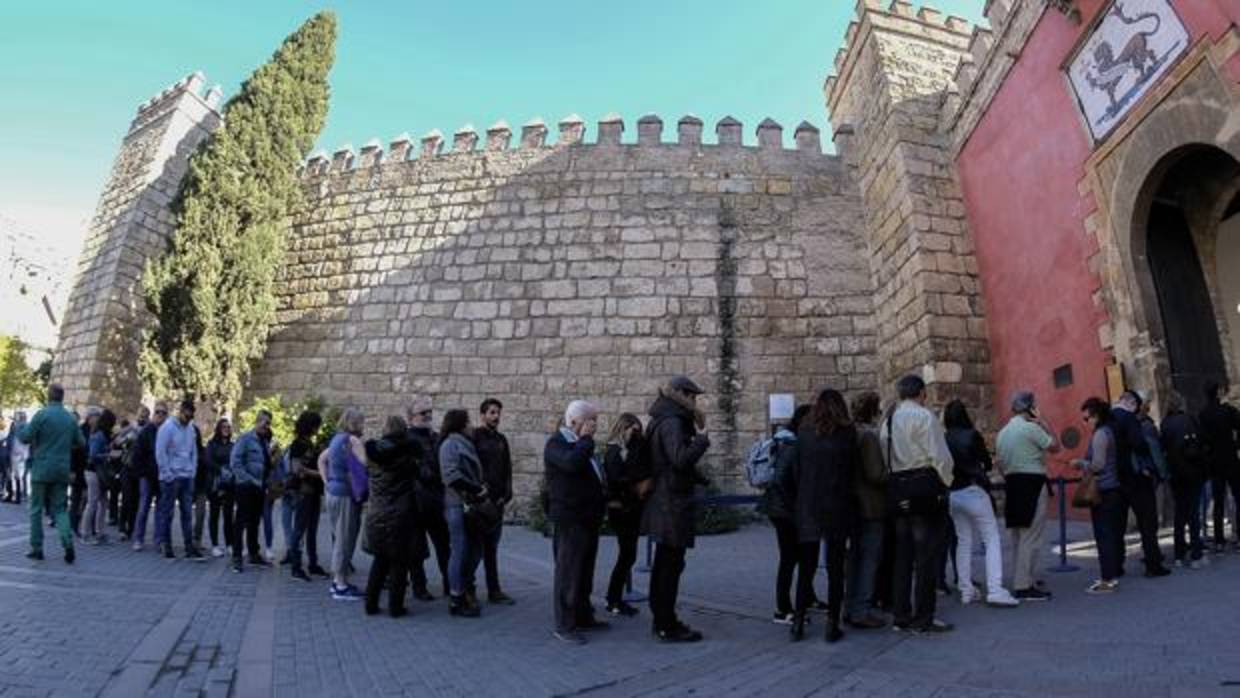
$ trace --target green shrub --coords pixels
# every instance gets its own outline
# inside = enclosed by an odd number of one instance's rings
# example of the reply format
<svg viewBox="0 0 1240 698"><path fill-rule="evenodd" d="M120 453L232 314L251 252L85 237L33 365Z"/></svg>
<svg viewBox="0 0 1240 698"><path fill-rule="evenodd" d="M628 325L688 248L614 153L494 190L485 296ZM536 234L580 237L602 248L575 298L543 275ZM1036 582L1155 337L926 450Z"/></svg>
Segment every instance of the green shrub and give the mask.
<svg viewBox="0 0 1240 698"><path fill-rule="evenodd" d="M276 444L289 445L294 437L294 426L299 415L305 411L317 411L323 418L323 424L315 440L320 446L326 444L333 434L341 412L339 408L327 405L326 401L320 396L307 396L299 401L291 401L280 395L272 395L257 399L246 409L237 414L236 421L236 429L238 433L253 429L259 410L265 409L272 414L272 423L273 439Z"/></svg>

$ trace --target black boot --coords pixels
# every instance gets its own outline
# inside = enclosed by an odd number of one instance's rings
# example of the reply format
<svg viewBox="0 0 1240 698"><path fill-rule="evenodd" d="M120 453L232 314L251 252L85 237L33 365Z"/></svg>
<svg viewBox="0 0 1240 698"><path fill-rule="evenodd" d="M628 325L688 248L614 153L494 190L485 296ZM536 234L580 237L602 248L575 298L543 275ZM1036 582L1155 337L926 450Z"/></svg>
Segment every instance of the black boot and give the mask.
<svg viewBox="0 0 1240 698"><path fill-rule="evenodd" d="M480 616L480 611L476 606L469 604L467 599L464 595L456 596L454 595L450 597L450 608L449 606L450 615L454 616L474 618Z"/></svg>
<svg viewBox="0 0 1240 698"><path fill-rule="evenodd" d="M840 619L838 613L830 615L826 628L825 639L827 643L835 643L842 639L844 635L840 627Z"/></svg>
<svg viewBox="0 0 1240 698"><path fill-rule="evenodd" d="M793 642L800 641L804 636L804 631L806 620L806 610L799 610L794 613L794 616L790 631L790 635Z"/></svg>

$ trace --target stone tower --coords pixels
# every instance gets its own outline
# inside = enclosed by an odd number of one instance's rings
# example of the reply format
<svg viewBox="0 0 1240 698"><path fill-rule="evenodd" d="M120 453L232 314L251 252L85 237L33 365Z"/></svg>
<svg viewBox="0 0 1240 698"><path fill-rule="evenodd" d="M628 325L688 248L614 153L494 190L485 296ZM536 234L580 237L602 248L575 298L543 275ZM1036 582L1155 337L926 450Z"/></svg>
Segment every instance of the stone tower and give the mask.
<svg viewBox="0 0 1240 698"><path fill-rule="evenodd" d="M67 405L105 405L127 412L134 408L144 393L136 370L145 311L141 297L141 279L147 259L163 249L175 223L171 207L192 152L221 122L217 107L221 93L217 86L202 96L203 74L194 72L142 105L124 138L92 220L76 274L77 278L65 313L52 379L65 386Z"/></svg>
<svg viewBox="0 0 1240 698"><path fill-rule="evenodd" d="M838 149L854 170L861 190L875 294L874 306L879 352L879 380L886 391L901 374L918 373L928 381L932 403L940 404L958 396L984 417L993 403L990 386L987 332L971 238L952 162L951 137L941 126L941 108L955 90L955 77L973 41L973 29L965 20L899 1L861 0L824 91Z"/></svg>

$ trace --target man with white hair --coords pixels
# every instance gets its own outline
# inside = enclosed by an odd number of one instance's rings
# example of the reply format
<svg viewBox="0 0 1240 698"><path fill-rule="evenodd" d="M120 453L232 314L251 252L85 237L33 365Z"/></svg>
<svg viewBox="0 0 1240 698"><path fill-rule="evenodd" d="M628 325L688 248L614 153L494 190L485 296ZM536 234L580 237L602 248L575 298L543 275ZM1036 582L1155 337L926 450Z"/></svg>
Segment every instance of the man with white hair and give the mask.
<svg viewBox="0 0 1240 698"><path fill-rule="evenodd" d="M1036 587L1034 574L1044 542L1047 499L1047 471L1045 461L1046 454L1059 452L1060 446L1054 431L1038 413L1034 393L1026 389L1015 392L1011 402L1012 417L997 436L996 447L1000 468L1005 480L1005 518L1012 542L1012 574L1013 596L1022 601L1049 601L1053 595L1049 592Z"/></svg>
<svg viewBox="0 0 1240 698"><path fill-rule="evenodd" d="M569 404L564 415L564 424L547 441L544 453L545 472L549 496L549 518L554 526L553 548L555 560L554 591L555 627L554 636L564 642L576 645L586 644L586 639L578 631L607 628L609 624L595 619L590 601L600 530L606 507L606 478L600 458L595 454L594 435L597 429L598 409L588 401L576 400Z"/></svg>

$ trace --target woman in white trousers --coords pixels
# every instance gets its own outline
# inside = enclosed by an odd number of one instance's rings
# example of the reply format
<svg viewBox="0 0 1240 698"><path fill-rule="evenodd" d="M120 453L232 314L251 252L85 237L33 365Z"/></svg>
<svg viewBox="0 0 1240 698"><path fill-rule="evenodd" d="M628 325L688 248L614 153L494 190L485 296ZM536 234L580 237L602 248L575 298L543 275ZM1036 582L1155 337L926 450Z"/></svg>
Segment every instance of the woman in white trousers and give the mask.
<svg viewBox="0 0 1240 698"><path fill-rule="evenodd" d="M988 493L989 479L988 473L994 465L983 438L974 426L964 404L958 399L946 405L943 422L947 432L946 439L954 461L953 480L950 486L950 512L957 534L957 547L955 559L958 584L962 604L968 604L981 597L973 582L971 574L974 538L980 538L985 549L986 569L986 604L1000 607L1012 607L1020 604L1002 585L1003 566L1000 536L992 502Z"/></svg>

